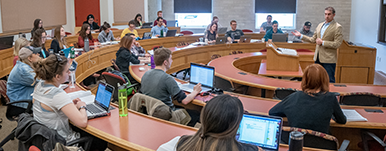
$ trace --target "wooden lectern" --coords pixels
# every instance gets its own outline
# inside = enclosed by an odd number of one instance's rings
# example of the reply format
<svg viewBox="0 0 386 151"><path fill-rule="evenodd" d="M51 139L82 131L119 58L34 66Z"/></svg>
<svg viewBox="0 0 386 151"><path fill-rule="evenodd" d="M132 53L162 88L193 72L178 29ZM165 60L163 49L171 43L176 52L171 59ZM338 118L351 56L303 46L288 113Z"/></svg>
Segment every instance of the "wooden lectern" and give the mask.
<svg viewBox="0 0 386 151"><path fill-rule="evenodd" d="M299 56L297 55L293 55L283 54L276 49L278 48L274 43L270 42L265 43L267 44L266 49L267 47L267 70L282 71L299 71Z"/></svg>

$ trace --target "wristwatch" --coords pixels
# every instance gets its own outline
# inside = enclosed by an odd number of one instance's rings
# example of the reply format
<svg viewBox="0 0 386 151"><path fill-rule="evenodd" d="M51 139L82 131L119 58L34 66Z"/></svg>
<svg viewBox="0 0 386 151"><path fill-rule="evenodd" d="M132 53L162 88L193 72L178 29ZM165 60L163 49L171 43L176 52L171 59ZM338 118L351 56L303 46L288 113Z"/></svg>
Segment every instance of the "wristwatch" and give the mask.
<svg viewBox="0 0 386 151"><path fill-rule="evenodd" d="M87 110L86 106L82 106L78 109L80 110L84 108L86 110Z"/></svg>

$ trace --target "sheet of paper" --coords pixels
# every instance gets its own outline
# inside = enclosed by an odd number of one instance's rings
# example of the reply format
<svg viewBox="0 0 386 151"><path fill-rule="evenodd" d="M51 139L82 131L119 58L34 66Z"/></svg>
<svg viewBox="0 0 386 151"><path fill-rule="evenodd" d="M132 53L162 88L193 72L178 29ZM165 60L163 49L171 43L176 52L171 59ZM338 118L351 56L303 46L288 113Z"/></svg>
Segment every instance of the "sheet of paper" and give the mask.
<svg viewBox="0 0 386 151"><path fill-rule="evenodd" d="M368 120L361 115L355 110L353 109L342 109L343 112L346 117L348 122L359 121L366 121Z"/></svg>

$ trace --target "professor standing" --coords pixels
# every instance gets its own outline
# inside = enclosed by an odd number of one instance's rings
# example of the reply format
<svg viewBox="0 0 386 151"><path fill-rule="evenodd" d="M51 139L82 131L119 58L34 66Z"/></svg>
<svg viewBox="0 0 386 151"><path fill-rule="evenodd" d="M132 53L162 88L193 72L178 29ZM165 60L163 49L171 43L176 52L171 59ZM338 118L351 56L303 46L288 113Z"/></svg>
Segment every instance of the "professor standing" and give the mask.
<svg viewBox="0 0 386 151"><path fill-rule="evenodd" d="M315 62L323 66L327 72L329 76L329 82L335 83L335 73L337 58L337 50L340 46L343 40L342 31L342 26L334 20L335 14L335 9L332 7L326 7L325 10L325 22L320 23L317 27L315 32L313 36L311 37L306 36L295 30L292 34L296 36L305 41L318 44L316 46L314 58Z"/></svg>

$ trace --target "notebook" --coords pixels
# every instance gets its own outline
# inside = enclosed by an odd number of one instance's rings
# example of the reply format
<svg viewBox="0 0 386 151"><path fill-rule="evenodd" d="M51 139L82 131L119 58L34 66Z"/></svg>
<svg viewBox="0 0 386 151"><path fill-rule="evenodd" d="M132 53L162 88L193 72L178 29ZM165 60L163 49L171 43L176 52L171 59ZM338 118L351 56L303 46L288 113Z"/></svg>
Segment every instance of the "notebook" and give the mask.
<svg viewBox="0 0 386 151"><path fill-rule="evenodd" d="M100 82L99 81L98 87L95 98L94 102L86 103L87 113L88 120L89 119L96 118L98 117L105 116L109 115L109 109L112 98L113 97L114 87L106 83Z"/></svg>
<svg viewBox="0 0 386 151"><path fill-rule="evenodd" d="M192 92L193 90L193 88L196 84L201 83L202 92L210 91L213 87L214 83L214 74L215 72L214 67L204 65L193 63L191 63L190 66L190 82L186 84L181 84L179 85L180 89L185 91L188 92Z"/></svg>
<svg viewBox="0 0 386 151"><path fill-rule="evenodd" d="M282 119L281 117L269 116L253 114L247 113L249 114L244 114L238 130L236 136L236 140L243 143L255 145L260 147L265 150L272 150L277 151L279 148L279 144L281 136L282 123Z"/></svg>

